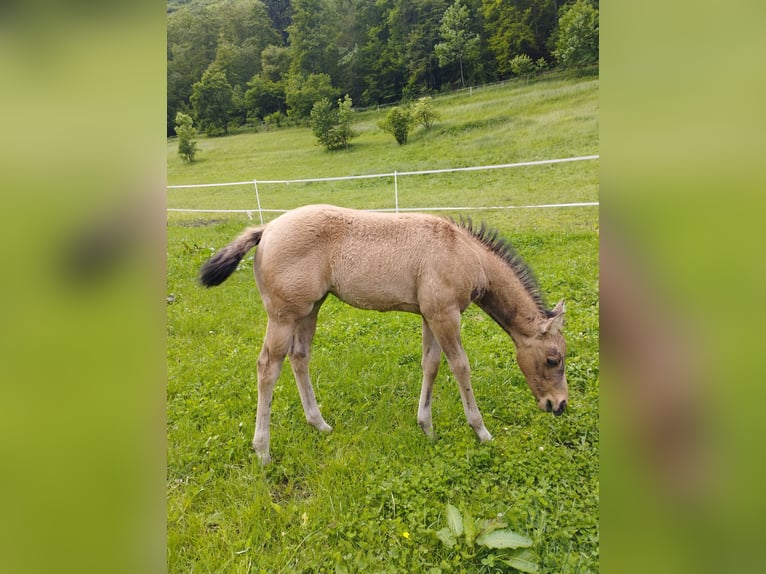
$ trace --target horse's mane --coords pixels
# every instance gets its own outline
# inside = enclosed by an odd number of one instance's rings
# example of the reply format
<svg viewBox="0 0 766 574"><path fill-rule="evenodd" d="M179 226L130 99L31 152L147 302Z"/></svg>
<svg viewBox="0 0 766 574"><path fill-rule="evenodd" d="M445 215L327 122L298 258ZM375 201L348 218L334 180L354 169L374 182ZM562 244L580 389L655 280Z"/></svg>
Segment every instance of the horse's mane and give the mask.
<svg viewBox="0 0 766 574"><path fill-rule="evenodd" d="M450 218L453 224L469 233L489 250L498 256L509 266L538 307L546 316L550 317L551 313L546 304L538 282L532 270L518 253L509 240L503 238L495 228L488 227L483 220L477 229L470 217L461 217L457 220Z"/></svg>

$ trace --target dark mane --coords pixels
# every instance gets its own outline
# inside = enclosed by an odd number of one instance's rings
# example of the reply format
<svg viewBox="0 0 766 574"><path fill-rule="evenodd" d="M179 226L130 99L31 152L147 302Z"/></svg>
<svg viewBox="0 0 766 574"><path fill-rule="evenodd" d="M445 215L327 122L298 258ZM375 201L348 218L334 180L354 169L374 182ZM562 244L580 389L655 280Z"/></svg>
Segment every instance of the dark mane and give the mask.
<svg viewBox="0 0 766 574"><path fill-rule="evenodd" d="M459 220L449 219L458 227L465 230L492 252L498 256L509 266L543 314L550 317L551 313L547 306L534 273L508 240L499 235L497 229L488 227L483 221L477 229L470 218L461 217Z"/></svg>

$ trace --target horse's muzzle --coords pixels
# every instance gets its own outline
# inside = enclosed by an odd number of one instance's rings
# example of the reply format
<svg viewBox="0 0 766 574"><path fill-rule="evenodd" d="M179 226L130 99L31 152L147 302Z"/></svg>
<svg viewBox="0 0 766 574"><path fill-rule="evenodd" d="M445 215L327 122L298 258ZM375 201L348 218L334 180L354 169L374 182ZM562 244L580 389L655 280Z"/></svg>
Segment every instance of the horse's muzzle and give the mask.
<svg viewBox="0 0 766 574"><path fill-rule="evenodd" d="M567 400L562 400L556 408L554 409L552 401L549 398L546 402L546 412L552 412L556 416L560 416L565 411L567 404Z"/></svg>

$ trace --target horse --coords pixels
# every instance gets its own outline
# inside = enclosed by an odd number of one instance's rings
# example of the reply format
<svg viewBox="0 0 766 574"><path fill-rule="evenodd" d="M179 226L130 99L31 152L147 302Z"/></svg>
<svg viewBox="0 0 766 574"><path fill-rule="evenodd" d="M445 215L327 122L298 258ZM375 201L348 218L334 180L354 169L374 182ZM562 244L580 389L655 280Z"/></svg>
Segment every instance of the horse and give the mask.
<svg viewBox="0 0 766 574"><path fill-rule="evenodd" d="M565 308L563 299L551 310L547 309L534 275L509 242L483 223L477 229L470 219L457 220L419 213L396 214L360 211L328 205L309 205L289 211L264 225L248 228L215 254L201 267L198 280L208 288L223 283L234 271L248 251L258 245L254 258L254 277L268 316L265 338L257 362L258 397L253 448L263 465L270 461L270 415L273 389L287 355L292 368L307 422L320 431L332 431L321 414L310 379L308 366L319 310L329 294L357 308L381 311L401 311L419 314L422 319L422 384L417 414L418 424L427 436L434 437L431 409L432 390L442 351L457 382L466 419L481 443L492 440L474 398L468 360L460 338L460 318L467 307L474 302L510 336L517 350L517 362L541 410L561 415L567 406L568 390L565 372L566 345L562 332Z"/></svg>

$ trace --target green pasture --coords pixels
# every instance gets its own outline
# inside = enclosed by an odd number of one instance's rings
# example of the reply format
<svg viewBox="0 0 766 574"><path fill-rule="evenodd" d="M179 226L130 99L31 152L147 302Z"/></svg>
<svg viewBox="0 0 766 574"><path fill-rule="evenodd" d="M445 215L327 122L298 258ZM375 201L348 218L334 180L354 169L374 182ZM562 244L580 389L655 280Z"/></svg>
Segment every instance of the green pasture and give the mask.
<svg viewBox="0 0 766 574"><path fill-rule="evenodd" d="M473 544L464 536L450 547L436 534L447 525L447 502L479 526L492 519L533 541L525 555L528 572L598 572L599 506L598 207L567 208L448 211L444 215L468 215L497 227L533 267L550 304L566 298L570 408L558 419L538 410L515 360L515 350L509 337L475 306L466 310L461 333L471 363L476 397L494 442L479 445L464 417L456 384L444 360L434 390L433 415L437 441L426 439L415 421L420 384L420 319L416 315L359 311L330 298L321 310L310 370L321 409L334 432L322 435L307 425L287 361L275 390L272 415L272 464L262 469L250 448L257 395L255 364L267 321L251 273L252 252L227 282L214 289L201 289L194 280L201 264L259 214L169 213L167 231L168 330L167 437L167 555L169 572L516 572L508 561L515 551ZM483 165L598 154L598 79L580 77L491 87L433 99L442 118L429 132L418 128L404 147L375 126L386 110L358 112L354 126L359 134L348 151L328 152L317 146L308 128L290 128L199 140L198 162L184 165L177 156L175 141L168 141L168 180L170 185L340 176ZM598 160L557 165L398 178L399 204L403 207L534 205L598 200ZM392 208L394 199L392 180L354 180L342 182L258 186L263 208L280 209L321 202L361 208ZM253 185L236 188L168 189L167 207L202 209L256 209Z"/></svg>

